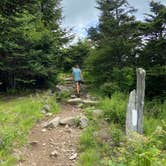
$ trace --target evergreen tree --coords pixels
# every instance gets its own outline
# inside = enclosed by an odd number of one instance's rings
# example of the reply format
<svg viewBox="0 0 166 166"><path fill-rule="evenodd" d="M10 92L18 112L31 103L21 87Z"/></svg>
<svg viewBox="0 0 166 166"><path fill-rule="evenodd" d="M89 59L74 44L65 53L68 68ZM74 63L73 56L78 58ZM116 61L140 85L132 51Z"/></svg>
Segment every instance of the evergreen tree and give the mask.
<svg viewBox="0 0 166 166"><path fill-rule="evenodd" d="M98 0L98 9L102 12L99 20L99 24L95 29L94 27L89 29L89 37L92 41L95 47L95 48L92 52L91 56L87 59L86 63L90 62L90 66L93 67L92 72L93 76L95 76L97 82L101 84L113 79L111 75L113 68L121 68L126 66L133 67L136 63L135 58L137 54L137 50L141 42L139 35L137 35L139 22L136 22L133 14L136 10L128 4L127 0Z"/></svg>
<svg viewBox="0 0 166 166"><path fill-rule="evenodd" d="M159 96L163 95L163 97L166 93L166 86L165 88L166 82L166 31L166 6L158 2L156 2L152 1L150 4L151 14L147 14L146 22L144 23L143 24L142 28L144 36L144 43L142 52L139 58L139 65L144 67L147 71L147 78L148 76L147 83L147 95L151 97L158 95Z"/></svg>
<svg viewBox="0 0 166 166"><path fill-rule="evenodd" d="M42 87L48 85L48 82L54 80L57 70L57 57L60 52L60 48L63 43L63 38L64 32L60 29L59 25L59 21L61 17L61 10L59 6L59 1L57 0L44 1L44 0L39 1L31 0L25 1L27 0L21 1L16 0L14 1L6 0L0 3L0 33L1 37L0 42L0 79L2 83L2 88L13 88Z"/></svg>

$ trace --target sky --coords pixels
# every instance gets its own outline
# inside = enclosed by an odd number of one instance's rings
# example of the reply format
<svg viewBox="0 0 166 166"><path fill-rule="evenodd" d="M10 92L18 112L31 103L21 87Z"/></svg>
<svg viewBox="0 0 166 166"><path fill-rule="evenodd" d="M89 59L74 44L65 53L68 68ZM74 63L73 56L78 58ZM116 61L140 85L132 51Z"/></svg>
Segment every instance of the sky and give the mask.
<svg viewBox="0 0 166 166"><path fill-rule="evenodd" d="M75 42L80 38L85 38L87 34L86 29L88 29L88 27L95 26L98 22L99 14L99 10L98 10L95 8L96 4L96 0L62 0L63 16L62 27L67 28L72 28L72 31L75 35L74 43ZM151 0L128 0L131 6L135 7L138 10L136 14L135 14L137 19L139 20L143 20L144 18L144 14L149 12L149 1ZM161 3L162 3L166 5L166 0L160 0ZM155 1L159 1L159 0L155 0Z"/></svg>

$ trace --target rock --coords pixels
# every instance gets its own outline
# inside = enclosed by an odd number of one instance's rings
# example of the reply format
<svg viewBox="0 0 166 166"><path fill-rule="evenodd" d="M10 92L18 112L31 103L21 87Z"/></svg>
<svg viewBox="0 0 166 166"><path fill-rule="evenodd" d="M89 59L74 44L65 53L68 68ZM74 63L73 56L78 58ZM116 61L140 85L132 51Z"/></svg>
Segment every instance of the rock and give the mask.
<svg viewBox="0 0 166 166"><path fill-rule="evenodd" d="M79 98L75 98L73 99L69 99L67 102L71 104L78 104L82 102L83 101Z"/></svg>
<svg viewBox="0 0 166 166"><path fill-rule="evenodd" d="M52 153L51 151L50 157L57 157L58 155L58 153L55 149Z"/></svg>
<svg viewBox="0 0 166 166"><path fill-rule="evenodd" d="M76 98L76 95L72 95L70 96L72 99Z"/></svg>
<svg viewBox="0 0 166 166"><path fill-rule="evenodd" d="M52 116L54 114L52 113L48 112L50 113L46 113L46 116Z"/></svg>
<svg viewBox="0 0 166 166"><path fill-rule="evenodd" d="M86 128L88 125L88 118L84 116L80 117L80 127L82 128Z"/></svg>
<svg viewBox="0 0 166 166"><path fill-rule="evenodd" d="M50 121L43 124L43 127L46 128L55 128L59 125L60 119L60 117L57 117L55 118Z"/></svg>
<svg viewBox="0 0 166 166"><path fill-rule="evenodd" d="M56 91L59 92L64 92L62 91L70 92L73 88L72 87L68 87L61 85L57 85L56 87Z"/></svg>
<svg viewBox="0 0 166 166"><path fill-rule="evenodd" d="M35 146L38 145L39 142L37 141L33 141L29 143L31 146Z"/></svg>
<svg viewBox="0 0 166 166"><path fill-rule="evenodd" d="M88 100L83 100L82 102L87 105L95 105L99 103L98 101Z"/></svg>
<svg viewBox="0 0 166 166"><path fill-rule="evenodd" d="M92 110L92 113L93 117L98 118L96 117L100 117L103 113L103 110L102 110L96 109L98 110Z"/></svg>
<svg viewBox="0 0 166 166"><path fill-rule="evenodd" d="M63 80L68 82L69 80L69 82L74 80L73 79L72 77L67 77L69 78L63 78L65 79Z"/></svg>
<svg viewBox="0 0 166 166"><path fill-rule="evenodd" d="M72 133L72 129L70 128L68 124L65 126L65 131L69 133Z"/></svg>
<svg viewBox="0 0 166 166"><path fill-rule="evenodd" d="M45 110L41 110L41 113L46 114L47 112Z"/></svg>
<svg viewBox="0 0 166 166"><path fill-rule="evenodd" d="M40 130L43 132L44 132L48 131L45 129Z"/></svg>
<svg viewBox="0 0 166 166"><path fill-rule="evenodd" d="M69 159L72 160L76 159L77 157L77 153L74 153L74 155L73 153Z"/></svg>
<svg viewBox="0 0 166 166"><path fill-rule="evenodd" d="M61 125L69 125L70 126L75 125L76 118L74 117L66 117L68 118L61 119L60 122Z"/></svg>
<svg viewBox="0 0 166 166"><path fill-rule="evenodd" d="M45 110L43 111L49 112L51 109L49 105L47 104L45 105L44 105L42 110Z"/></svg>

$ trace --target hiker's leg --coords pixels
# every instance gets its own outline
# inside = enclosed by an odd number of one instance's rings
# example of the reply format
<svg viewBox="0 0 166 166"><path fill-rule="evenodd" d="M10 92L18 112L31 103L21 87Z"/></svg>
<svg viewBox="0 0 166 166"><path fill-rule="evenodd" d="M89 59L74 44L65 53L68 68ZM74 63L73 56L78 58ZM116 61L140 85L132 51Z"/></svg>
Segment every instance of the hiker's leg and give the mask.
<svg viewBox="0 0 166 166"><path fill-rule="evenodd" d="M79 82L76 82L76 91L79 96L79 90L80 92L79 87Z"/></svg>

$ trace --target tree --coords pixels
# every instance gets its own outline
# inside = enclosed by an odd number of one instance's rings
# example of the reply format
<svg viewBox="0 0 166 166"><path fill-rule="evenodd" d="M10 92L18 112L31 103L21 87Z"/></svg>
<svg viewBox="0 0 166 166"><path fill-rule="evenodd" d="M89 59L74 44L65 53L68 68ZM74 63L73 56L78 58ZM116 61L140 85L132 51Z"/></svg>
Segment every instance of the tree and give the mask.
<svg viewBox="0 0 166 166"><path fill-rule="evenodd" d="M147 14L146 22L144 23L143 24L142 29L144 36L144 41L142 53L140 54L139 61L139 65L144 67L147 71L148 75L147 76L147 95L151 97L156 96L156 95L161 96L166 94L166 90L165 86L166 82L166 53L166 46L165 48L166 42L166 6L162 5L161 3L152 1L150 4L151 14Z"/></svg>
<svg viewBox="0 0 166 166"><path fill-rule="evenodd" d="M135 18L133 14L136 10L128 4L127 0L99 0L97 8L101 11L101 15L99 21L99 25L95 28L93 27L89 29L89 37L94 45L95 49L92 52L91 56L89 56L86 62L92 67L91 73L95 78L97 83L102 84L109 81L113 79L112 78L111 74L114 68L122 68L127 66L132 67L136 65L135 57L137 56L137 51L141 43L141 39L138 34L138 26L140 23L135 21Z"/></svg>
<svg viewBox="0 0 166 166"><path fill-rule="evenodd" d="M13 88L42 87L48 85L48 82L54 80L57 70L57 57L60 52L60 48L64 42L63 40L64 32L60 29L59 22L61 15L61 11L59 5L59 0L57 0L43 1L45 0L37 1L32 0L28 1L12 1L6 0L0 3L0 9L2 9L0 12L0 33L1 37L0 42L0 79L2 83L3 88ZM50 19L47 18L51 15ZM42 5L45 4L45 7Z"/></svg>

